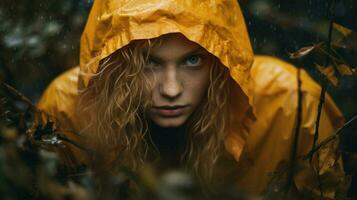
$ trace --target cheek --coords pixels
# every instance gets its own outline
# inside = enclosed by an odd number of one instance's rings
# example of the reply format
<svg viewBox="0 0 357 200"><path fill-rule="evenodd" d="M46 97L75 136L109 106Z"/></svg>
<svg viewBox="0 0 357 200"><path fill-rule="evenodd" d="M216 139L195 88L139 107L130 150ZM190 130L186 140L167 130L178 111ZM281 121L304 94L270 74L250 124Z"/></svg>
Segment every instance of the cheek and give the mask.
<svg viewBox="0 0 357 200"><path fill-rule="evenodd" d="M199 73L192 73L186 74L184 82L185 84L185 91L186 89L189 94L188 94L192 99L196 101L196 102L201 100L203 96L206 92L208 88L210 80L209 75L209 71L205 70L201 70L203 71L199 71Z"/></svg>

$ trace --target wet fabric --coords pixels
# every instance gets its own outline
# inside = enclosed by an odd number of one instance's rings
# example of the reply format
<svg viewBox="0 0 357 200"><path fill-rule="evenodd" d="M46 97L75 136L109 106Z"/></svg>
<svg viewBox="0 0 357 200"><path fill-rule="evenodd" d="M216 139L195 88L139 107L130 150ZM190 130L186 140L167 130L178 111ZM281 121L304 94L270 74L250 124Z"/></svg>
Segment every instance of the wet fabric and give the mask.
<svg viewBox="0 0 357 200"><path fill-rule="evenodd" d="M72 69L55 79L48 88L38 104L39 108L54 116L59 122L60 126L78 133L82 127L78 127L80 117L74 113L79 91L87 87L90 81L91 75L97 71L99 61L105 58L134 40L154 38L169 33L181 33L190 40L199 44L219 59L225 67L229 68L231 76L238 84L236 89L232 93L233 103L230 114L236 123L232 123L224 143L227 151L237 163L235 176L237 187L253 193L262 193L267 187L272 173L277 171L289 160L296 122L297 102L297 95L296 68L286 62L270 57L253 55L243 16L236 1L222 0L211 1L194 0L190 1L180 0L163 1L159 0L118 1L110 0L95 0L81 39L80 66ZM303 96L302 123L298 146L298 157L301 158L312 146L317 107L319 99L320 87L302 70L301 75ZM327 196L332 198L337 189L336 184L342 182L343 176L341 160L331 146L324 149L320 155L319 172L322 177L326 178L328 185L324 190ZM320 136L319 141L331 134L343 124L343 116L328 95L323 109L320 127ZM301 191L313 191L318 194L316 178L310 164L299 160L294 180L296 188ZM88 162L88 157L78 150L69 146L59 152L63 162L69 165L76 165ZM68 132L68 136L80 142L80 137Z"/></svg>

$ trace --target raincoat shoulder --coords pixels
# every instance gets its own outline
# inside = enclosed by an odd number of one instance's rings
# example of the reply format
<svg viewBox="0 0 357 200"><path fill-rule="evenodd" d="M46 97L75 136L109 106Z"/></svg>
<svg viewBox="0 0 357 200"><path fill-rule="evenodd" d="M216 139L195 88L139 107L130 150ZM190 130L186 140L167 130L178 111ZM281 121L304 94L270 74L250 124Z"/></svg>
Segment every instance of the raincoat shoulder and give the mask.
<svg viewBox="0 0 357 200"><path fill-rule="evenodd" d="M82 139L80 135L80 128L78 125L79 119L75 112L75 108L78 98L78 81L79 67L75 67L62 74L52 81L43 94L37 105L38 108L43 111L47 114L51 116L51 118L55 120L56 125L63 134L70 140L78 144L83 143ZM57 148L56 151L60 158L60 162L62 167L70 169L70 168L74 169L79 166L88 162L88 155L74 145L64 141L64 148Z"/></svg>
<svg viewBox="0 0 357 200"><path fill-rule="evenodd" d="M70 123L70 119L73 114L74 110L74 104L78 96L78 79L79 67L74 67L73 69L69 70L62 74L52 81L50 85L46 89L37 105L38 108L45 110L50 114L62 119L63 125L69 125L66 123Z"/></svg>
<svg viewBox="0 0 357 200"><path fill-rule="evenodd" d="M56 78L51 83L43 94L40 100L37 105L37 108L46 110L48 113L53 114L58 117L60 114L66 117L69 117L73 111L73 105L74 101L78 95L78 85L77 87L78 79L79 67L75 67L72 69L67 71Z"/></svg>
<svg viewBox="0 0 357 200"><path fill-rule="evenodd" d="M246 190L254 193L258 193L269 190L269 186L276 184L272 182L272 174L282 174L287 172L293 144L297 119L297 104L298 100L297 77L297 68L290 64L279 59L267 56L256 56L250 73L251 75L250 87L252 91L252 104L253 110L256 116L256 121L249 126L250 131L245 144L239 163L239 171L237 177L240 187ZM337 142L329 144L321 151L318 159L315 157L312 165L301 158L308 153L311 148L314 139L315 125L320 93L320 86L313 80L309 76L305 71L301 69L300 74L302 98L302 108L301 106L302 117L301 126L298 139L296 169L294 179L295 187L301 192L312 193L318 196L319 194L317 179L311 166L319 165L319 170L320 176L326 177L325 182L327 183L324 189L325 197L334 198L339 186L343 187L343 182L344 176L341 159L337 150ZM343 125L344 118L339 110L329 95L326 95L325 103L323 107L320 124L318 143L335 132L335 130Z"/></svg>

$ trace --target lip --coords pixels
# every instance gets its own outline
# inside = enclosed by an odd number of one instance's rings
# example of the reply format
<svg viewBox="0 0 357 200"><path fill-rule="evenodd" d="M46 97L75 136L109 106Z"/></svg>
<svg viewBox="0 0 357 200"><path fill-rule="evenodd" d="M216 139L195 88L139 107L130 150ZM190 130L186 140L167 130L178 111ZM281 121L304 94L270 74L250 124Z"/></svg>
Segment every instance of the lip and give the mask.
<svg viewBox="0 0 357 200"><path fill-rule="evenodd" d="M153 107L156 112L160 115L164 117L176 117L183 114L186 109L189 106L185 105L177 105L175 106L157 106Z"/></svg>

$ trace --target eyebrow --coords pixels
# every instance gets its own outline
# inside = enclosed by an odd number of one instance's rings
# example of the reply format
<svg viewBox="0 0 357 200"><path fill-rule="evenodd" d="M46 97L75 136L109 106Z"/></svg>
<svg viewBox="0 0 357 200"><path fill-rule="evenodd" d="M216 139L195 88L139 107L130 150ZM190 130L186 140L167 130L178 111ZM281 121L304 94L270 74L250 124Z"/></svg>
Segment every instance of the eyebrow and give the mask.
<svg viewBox="0 0 357 200"><path fill-rule="evenodd" d="M181 61L182 60L193 54L198 53L201 51L205 50L204 49L203 47L198 47L185 53L177 59ZM164 62L164 60L158 56L154 54L150 53L149 56L152 59L157 62L162 63Z"/></svg>

